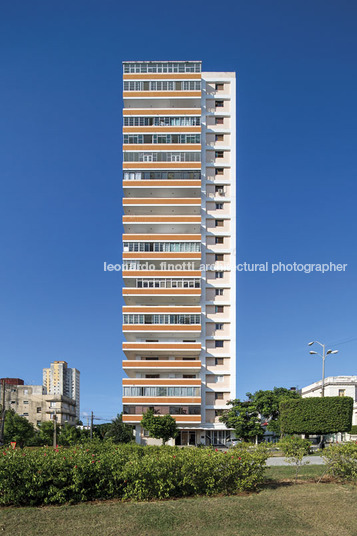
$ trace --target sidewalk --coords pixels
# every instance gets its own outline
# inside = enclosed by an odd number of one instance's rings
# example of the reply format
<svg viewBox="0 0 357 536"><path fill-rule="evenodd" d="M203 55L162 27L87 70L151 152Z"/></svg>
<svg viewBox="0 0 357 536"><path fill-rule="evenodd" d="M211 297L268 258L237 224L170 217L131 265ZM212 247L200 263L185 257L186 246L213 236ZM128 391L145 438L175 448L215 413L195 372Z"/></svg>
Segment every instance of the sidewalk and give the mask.
<svg viewBox="0 0 357 536"><path fill-rule="evenodd" d="M271 457L267 459L266 465L269 466L286 466L290 465L285 457ZM309 465L324 465L325 463L322 457L320 456L305 456L304 459L303 464L305 464L309 463Z"/></svg>

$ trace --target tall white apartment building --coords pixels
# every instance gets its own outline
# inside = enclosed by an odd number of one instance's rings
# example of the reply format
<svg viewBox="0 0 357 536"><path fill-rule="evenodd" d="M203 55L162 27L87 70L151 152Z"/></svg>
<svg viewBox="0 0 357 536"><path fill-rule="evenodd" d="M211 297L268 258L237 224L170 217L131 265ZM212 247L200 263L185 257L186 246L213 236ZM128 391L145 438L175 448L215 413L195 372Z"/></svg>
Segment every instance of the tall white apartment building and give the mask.
<svg viewBox="0 0 357 536"><path fill-rule="evenodd" d="M51 363L49 368L43 368L43 386L47 389L47 394L67 396L76 402L76 416L79 421L80 417L80 371L75 368L69 368L66 361L55 361Z"/></svg>
<svg viewBox="0 0 357 536"><path fill-rule="evenodd" d="M124 62L123 157L123 264L124 298L123 317L124 351L123 368L128 377L123 380L123 421L135 425L137 443L154 443L140 425L143 413L150 407L158 414L171 414L176 420L180 430L176 445L224 444L232 433L218 420L228 400L235 398L236 368L236 287L235 283L236 245L236 81L234 72L201 72L201 61Z"/></svg>

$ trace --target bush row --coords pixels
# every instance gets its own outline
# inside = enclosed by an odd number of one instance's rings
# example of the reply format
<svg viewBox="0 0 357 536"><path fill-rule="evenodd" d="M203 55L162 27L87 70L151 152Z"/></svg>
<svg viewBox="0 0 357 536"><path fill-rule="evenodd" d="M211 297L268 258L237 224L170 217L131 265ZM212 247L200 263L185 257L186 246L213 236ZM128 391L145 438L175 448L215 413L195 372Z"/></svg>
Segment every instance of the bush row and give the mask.
<svg viewBox="0 0 357 536"><path fill-rule="evenodd" d="M249 449L243 446L224 452L211 449L164 447L141 447L134 444L122 445L95 442L77 447L52 449L46 447L33 449L15 450L7 449L0 452L0 505L31 505L73 503L91 500L99 500L115 498L140 500L161 499L197 495L232 494L240 491L253 490L263 481L267 454L265 448Z"/></svg>

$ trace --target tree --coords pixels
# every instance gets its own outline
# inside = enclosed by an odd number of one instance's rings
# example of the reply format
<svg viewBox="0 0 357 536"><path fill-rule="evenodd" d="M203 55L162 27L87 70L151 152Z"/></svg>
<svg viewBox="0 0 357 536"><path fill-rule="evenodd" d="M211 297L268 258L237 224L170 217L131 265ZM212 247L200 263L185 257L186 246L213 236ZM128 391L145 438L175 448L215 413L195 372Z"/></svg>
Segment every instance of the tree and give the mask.
<svg viewBox="0 0 357 536"><path fill-rule="evenodd" d="M21 416L17 414L12 410L8 410L6 414L4 426L4 443L7 444L14 441L21 447L33 443L35 440L35 430L33 425L26 418Z"/></svg>
<svg viewBox="0 0 357 536"><path fill-rule="evenodd" d="M81 430L72 425L71 425L67 423L65 425L60 428L58 438L58 444L61 445L65 446L69 446L77 444L80 440L81 436Z"/></svg>
<svg viewBox="0 0 357 536"><path fill-rule="evenodd" d="M280 434L280 412L279 408L281 400L292 399L300 399L301 395L296 391L290 390L283 387L274 387L274 390L259 390L254 393L255 394L247 393L249 400L256 405L256 408L262 417L268 421L267 430Z"/></svg>
<svg viewBox="0 0 357 536"><path fill-rule="evenodd" d="M39 442L43 445L53 445L54 425L53 421L51 420L52 421L48 421L42 422L39 426L38 436ZM59 428L58 431L59 433Z"/></svg>
<svg viewBox="0 0 357 536"><path fill-rule="evenodd" d="M171 438L177 437L178 433L176 422L174 418L170 415L155 415L153 410L149 409L144 415L141 421L142 427L148 431L151 437L158 439L162 439L162 444L164 445Z"/></svg>
<svg viewBox="0 0 357 536"><path fill-rule="evenodd" d="M313 397L309 398L302 398L298 400L283 400L280 404L280 411L281 429L284 434L311 434L320 435L341 432L347 432L351 431L353 407L353 398L349 397L328 397L318 398Z"/></svg>
<svg viewBox="0 0 357 536"><path fill-rule="evenodd" d="M128 443L134 440L133 434L132 426L123 423L122 418L122 414L118 414L116 418L112 420L109 429L105 435L105 439L112 439L116 443Z"/></svg>
<svg viewBox="0 0 357 536"><path fill-rule="evenodd" d="M245 441L251 441L264 435L264 431L261 425L261 419L255 402L249 401L241 401L237 399L228 402L227 405L232 405L229 409L225 411L224 415L220 417L220 421L225 423L228 428L233 428L237 437Z"/></svg>

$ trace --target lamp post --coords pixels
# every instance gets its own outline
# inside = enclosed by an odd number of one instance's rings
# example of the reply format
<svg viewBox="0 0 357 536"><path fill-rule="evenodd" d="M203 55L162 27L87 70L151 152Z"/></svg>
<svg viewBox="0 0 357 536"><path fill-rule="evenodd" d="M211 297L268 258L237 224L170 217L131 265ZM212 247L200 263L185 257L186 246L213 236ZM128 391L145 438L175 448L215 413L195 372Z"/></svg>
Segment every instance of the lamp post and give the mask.
<svg viewBox="0 0 357 536"><path fill-rule="evenodd" d="M321 396L324 397L324 392L325 372L325 360L327 356L328 355L337 354L339 350L334 350L328 349L330 350L325 351L325 344L323 344L318 341L313 341L308 343L308 346L312 346L314 343L319 344L322 348L322 354L319 353L314 351L312 351L308 352L312 355L319 355L322 359L322 387Z"/></svg>

